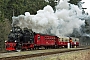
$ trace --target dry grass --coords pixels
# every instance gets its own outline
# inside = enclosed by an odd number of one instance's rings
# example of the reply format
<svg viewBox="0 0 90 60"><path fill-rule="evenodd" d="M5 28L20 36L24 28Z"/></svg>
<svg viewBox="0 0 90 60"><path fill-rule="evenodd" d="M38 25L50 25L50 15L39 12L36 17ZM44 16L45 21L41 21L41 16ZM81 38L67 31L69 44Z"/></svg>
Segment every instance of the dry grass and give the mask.
<svg viewBox="0 0 90 60"><path fill-rule="evenodd" d="M64 53L51 55L38 57L32 58L22 59L25 60L90 60L90 50L82 50L84 51L72 52Z"/></svg>
<svg viewBox="0 0 90 60"><path fill-rule="evenodd" d="M49 59L50 60L90 60L90 50L88 51L82 51L69 53L65 53L60 55L59 53L59 55Z"/></svg>

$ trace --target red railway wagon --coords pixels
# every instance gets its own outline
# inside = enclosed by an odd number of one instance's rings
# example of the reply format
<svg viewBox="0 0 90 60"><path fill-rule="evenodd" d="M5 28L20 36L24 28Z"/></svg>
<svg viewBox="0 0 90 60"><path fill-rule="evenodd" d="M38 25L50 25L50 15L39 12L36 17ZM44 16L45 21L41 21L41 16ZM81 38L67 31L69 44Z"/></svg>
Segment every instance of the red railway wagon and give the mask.
<svg viewBox="0 0 90 60"><path fill-rule="evenodd" d="M72 47L76 47L79 46L79 39L78 38L70 37L72 38L72 42L71 43Z"/></svg>
<svg viewBox="0 0 90 60"><path fill-rule="evenodd" d="M56 38L56 46L59 47L67 47L68 43L70 43L71 47L73 47L77 46L75 47L79 46L79 39L78 38L68 37L63 37L59 36L57 40Z"/></svg>
<svg viewBox="0 0 90 60"><path fill-rule="evenodd" d="M67 47L67 45L69 41L70 40L66 37L63 37L59 36L57 40L56 38L56 45L59 47Z"/></svg>
<svg viewBox="0 0 90 60"><path fill-rule="evenodd" d="M57 36L46 35L37 33L36 35L35 33L34 39L34 43L37 48L37 46L40 47L40 46L47 47L51 47L49 46L54 47L55 46L55 42L56 38L55 37Z"/></svg>

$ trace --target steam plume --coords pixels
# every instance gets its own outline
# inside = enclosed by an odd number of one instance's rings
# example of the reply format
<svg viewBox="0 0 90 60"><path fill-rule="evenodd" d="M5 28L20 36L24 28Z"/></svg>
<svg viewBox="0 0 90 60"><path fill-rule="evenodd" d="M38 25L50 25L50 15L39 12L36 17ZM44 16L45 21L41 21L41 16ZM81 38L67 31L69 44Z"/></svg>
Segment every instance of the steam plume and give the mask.
<svg viewBox="0 0 90 60"><path fill-rule="evenodd" d="M77 7L79 6L73 5L67 2L69 0L62 0L64 1L60 2L59 3L56 7L56 11L54 11L52 7L49 5L46 6L42 9L44 10L40 10L36 12L38 13L35 15L30 15L30 14L29 12L25 12L25 15L20 15L17 17L13 17L13 20L12 25L19 26L23 29L24 28L26 27L33 30L33 31L38 33L53 34L58 36L62 35L63 36L68 36L68 35L73 33L74 29L77 29L75 30L80 31L82 25L84 25L85 20L82 20L78 17L82 16L82 10Z"/></svg>

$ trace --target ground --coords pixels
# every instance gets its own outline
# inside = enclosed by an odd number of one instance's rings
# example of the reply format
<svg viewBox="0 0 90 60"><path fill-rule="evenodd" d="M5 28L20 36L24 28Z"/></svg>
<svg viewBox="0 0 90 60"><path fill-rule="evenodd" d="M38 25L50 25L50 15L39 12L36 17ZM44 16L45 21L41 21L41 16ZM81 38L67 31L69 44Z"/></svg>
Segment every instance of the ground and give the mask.
<svg viewBox="0 0 90 60"><path fill-rule="evenodd" d="M33 58L21 59L24 60L90 60L90 50L81 50L83 51L70 52L63 53L51 55L38 57Z"/></svg>

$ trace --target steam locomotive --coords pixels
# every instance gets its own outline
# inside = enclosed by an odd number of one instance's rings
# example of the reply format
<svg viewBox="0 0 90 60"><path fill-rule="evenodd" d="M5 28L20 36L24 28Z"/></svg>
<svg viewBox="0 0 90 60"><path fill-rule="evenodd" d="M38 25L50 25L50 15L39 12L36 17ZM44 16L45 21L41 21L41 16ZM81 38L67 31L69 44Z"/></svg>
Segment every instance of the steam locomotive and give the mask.
<svg viewBox="0 0 90 60"><path fill-rule="evenodd" d="M69 42L71 46L72 44L72 47L77 46L79 46L79 39L77 38L63 37L58 36L57 38L57 36L44 34L38 33L33 32L31 29L26 28L22 29L19 27L12 27L12 31L11 29L9 36L8 34L8 40L5 41L5 47L7 51L11 51L24 50L34 49L38 49L42 47L46 48L44 49L51 48L56 48L63 47L67 47L67 45Z"/></svg>

